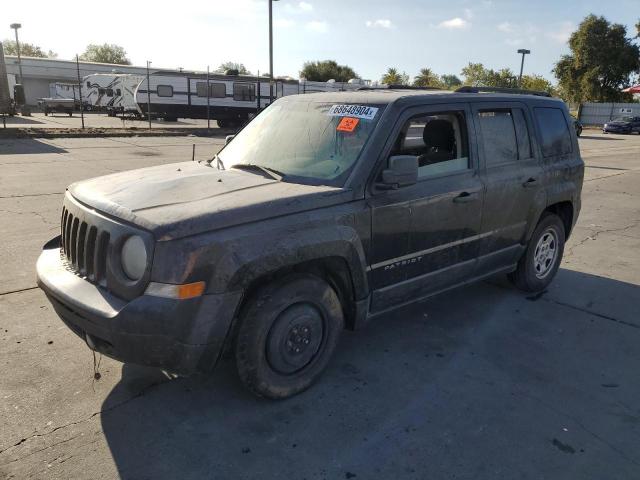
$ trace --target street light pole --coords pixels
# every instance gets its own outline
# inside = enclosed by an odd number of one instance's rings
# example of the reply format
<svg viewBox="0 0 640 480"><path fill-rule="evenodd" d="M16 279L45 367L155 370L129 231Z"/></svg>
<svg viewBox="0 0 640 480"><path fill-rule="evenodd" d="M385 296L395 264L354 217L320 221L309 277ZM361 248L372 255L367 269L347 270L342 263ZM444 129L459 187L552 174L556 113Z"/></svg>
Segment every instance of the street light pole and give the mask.
<svg viewBox="0 0 640 480"><path fill-rule="evenodd" d="M274 80L273 71L273 28L272 9L272 5L273 1L279 1L277 0L268 0L269 2L268 13L269 11L269 76L270 80L269 84L270 88L269 99L270 99L269 104L271 104L273 100L273 78Z"/></svg>
<svg viewBox="0 0 640 480"><path fill-rule="evenodd" d="M516 52L522 55L521 64L519 77L518 84L520 88L522 85L523 66L524 66L525 55L531 53L531 51L527 49L520 49Z"/></svg>
<svg viewBox="0 0 640 480"><path fill-rule="evenodd" d="M15 31L16 47L18 60L19 74L19 81L18 83L22 84L23 82L23 75L21 61L21 56L19 40L18 35L18 31L21 27L21 23L14 23L10 25L10 28L14 29Z"/></svg>
<svg viewBox="0 0 640 480"><path fill-rule="evenodd" d="M24 103L21 107L21 114L24 116L32 116L29 108L26 104L26 98L24 86L24 80L21 61L20 44L19 45L18 31L21 27L21 23L14 23L9 26L15 31L16 47L18 60L19 76L19 82L22 86L22 93L25 98Z"/></svg>

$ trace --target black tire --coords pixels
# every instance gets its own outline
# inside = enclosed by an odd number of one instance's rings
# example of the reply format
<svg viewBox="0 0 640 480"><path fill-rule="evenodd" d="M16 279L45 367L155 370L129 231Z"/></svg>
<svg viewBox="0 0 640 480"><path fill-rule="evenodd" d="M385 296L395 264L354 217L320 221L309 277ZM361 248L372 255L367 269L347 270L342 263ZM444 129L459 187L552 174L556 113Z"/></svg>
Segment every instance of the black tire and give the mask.
<svg viewBox="0 0 640 480"><path fill-rule="evenodd" d="M525 252L518 263L517 269L508 275L509 280L519 289L528 292L539 292L544 290L552 281L561 263L565 244L565 230L563 222L557 215L547 212L541 218L529 241ZM553 258L549 258L551 247L551 243L555 243ZM547 242L542 238L546 235L550 235L546 238L551 242L546 248L542 246ZM544 252L548 253L546 259L541 261L545 257Z"/></svg>
<svg viewBox="0 0 640 480"><path fill-rule="evenodd" d="M218 126L220 128L227 128L228 125L226 121L224 120L217 120Z"/></svg>
<svg viewBox="0 0 640 480"><path fill-rule="evenodd" d="M276 399L289 397L305 390L317 380L327 365L337 345L344 323L341 304L335 291L322 279L310 274L293 274L263 287L252 296L242 310L235 349L237 369L242 383L256 395Z"/></svg>

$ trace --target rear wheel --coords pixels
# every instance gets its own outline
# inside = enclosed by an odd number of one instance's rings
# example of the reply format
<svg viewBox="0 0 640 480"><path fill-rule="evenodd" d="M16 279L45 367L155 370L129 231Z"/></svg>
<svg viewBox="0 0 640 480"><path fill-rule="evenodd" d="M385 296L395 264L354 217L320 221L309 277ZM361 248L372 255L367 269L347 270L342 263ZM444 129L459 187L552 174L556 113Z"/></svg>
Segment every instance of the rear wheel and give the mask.
<svg viewBox="0 0 640 480"><path fill-rule="evenodd" d="M545 213L540 220L528 244L526 251L518 263L517 269L509 275L510 281L519 289L529 292L536 292L544 290L552 281L558 269L562 259L565 240L565 231L563 222L557 215L550 213Z"/></svg>
<svg viewBox="0 0 640 480"><path fill-rule="evenodd" d="M236 344L236 363L240 378L244 385L255 394L275 399L285 398L303 391L316 381L328 363L335 349L344 324L341 304L335 291L323 280L313 275L295 274L276 281L256 292L243 309Z"/></svg>

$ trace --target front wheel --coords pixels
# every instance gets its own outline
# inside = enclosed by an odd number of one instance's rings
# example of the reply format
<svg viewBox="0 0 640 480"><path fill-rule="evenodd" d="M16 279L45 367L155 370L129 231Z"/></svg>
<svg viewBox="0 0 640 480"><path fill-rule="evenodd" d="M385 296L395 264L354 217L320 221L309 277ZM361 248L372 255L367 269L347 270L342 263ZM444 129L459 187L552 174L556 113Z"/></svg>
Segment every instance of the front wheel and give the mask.
<svg viewBox="0 0 640 480"><path fill-rule="evenodd" d="M280 399L292 396L306 389L317 380L327 365L335 349L344 324L342 309L338 296L331 286L317 276L306 274L295 274L276 281L262 288L253 295L243 309L236 344L236 364L241 381L252 393L274 399Z"/></svg>
<svg viewBox="0 0 640 480"><path fill-rule="evenodd" d="M552 281L558 269L562 259L565 241L565 230L563 222L556 214L546 213L541 218L528 244L525 252L519 262L515 271L509 274L509 280L518 288L527 292L538 292L544 290Z"/></svg>

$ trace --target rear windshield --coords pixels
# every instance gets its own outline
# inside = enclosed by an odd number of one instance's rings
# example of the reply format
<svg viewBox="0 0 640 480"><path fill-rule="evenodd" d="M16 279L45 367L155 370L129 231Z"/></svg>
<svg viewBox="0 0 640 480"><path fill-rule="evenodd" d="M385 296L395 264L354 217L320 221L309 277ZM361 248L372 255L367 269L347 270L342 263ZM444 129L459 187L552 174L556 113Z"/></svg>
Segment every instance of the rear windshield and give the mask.
<svg viewBox="0 0 640 480"><path fill-rule="evenodd" d="M280 99L257 116L218 154L227 169L239 164L253 164L269 168L282 174L285 181L342 186L374 129L382 113L383 106L325 103L314 101Z"/></svg>

